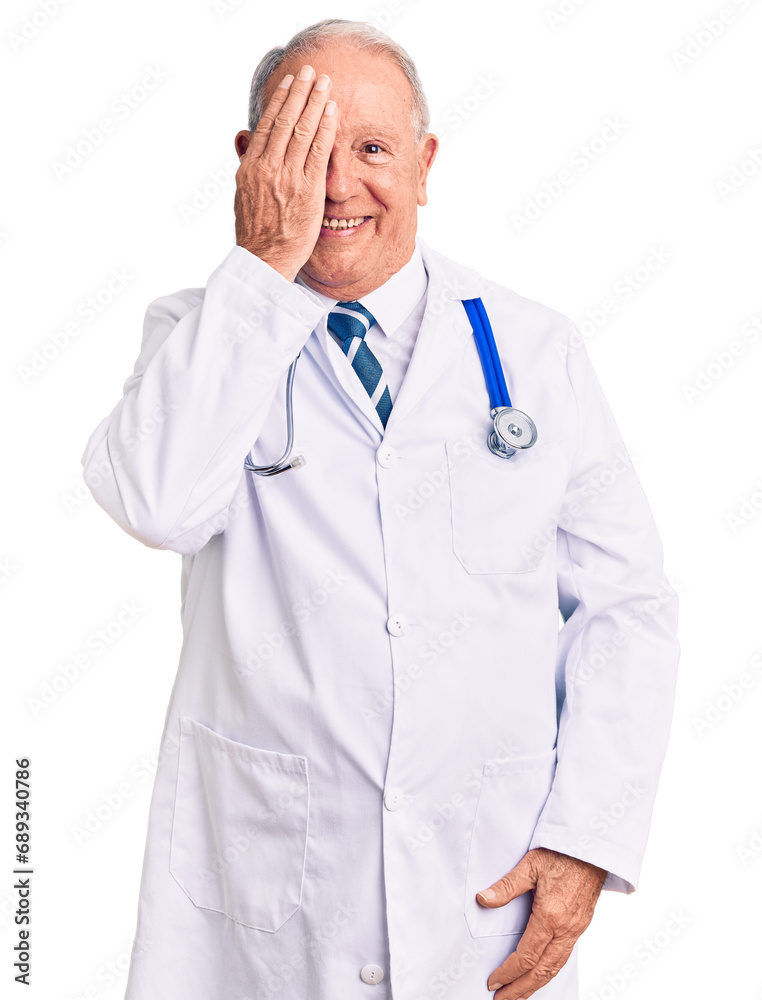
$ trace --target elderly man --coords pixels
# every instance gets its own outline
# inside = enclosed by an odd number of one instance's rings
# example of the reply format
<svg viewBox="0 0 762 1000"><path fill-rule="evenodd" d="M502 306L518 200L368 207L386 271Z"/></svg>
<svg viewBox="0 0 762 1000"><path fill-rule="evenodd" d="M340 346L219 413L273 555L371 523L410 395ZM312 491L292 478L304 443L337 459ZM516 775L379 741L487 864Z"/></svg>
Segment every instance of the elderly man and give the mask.
<svg viewBox="0 0 762 1000"><path fill-rule="evenodd" d="M663 578L661 547L647 503L574 326L563 315L488 281L430 249L415 234L438 144L414 64L390 38L362 23L328 19L264 56L252 83L249 129L237 134L236 243L202 289L180 290L149 305L140 354L119 403L92 433L82 462L97 503L144 545L181 552L183 647L166 720L151 807L127 1000L461 999L576 998L576 941L589 923L601 888L631 892L636 886L670 722L677 652L675 594ZM486 446L493 419L477 337L464 302L478 298L492 323L507 385L538 428L535 446L500 455ZM458 191L458 212L495 214L473 191ZM288 397L293 405L293 458L276 461L284 449Z"/></svg>

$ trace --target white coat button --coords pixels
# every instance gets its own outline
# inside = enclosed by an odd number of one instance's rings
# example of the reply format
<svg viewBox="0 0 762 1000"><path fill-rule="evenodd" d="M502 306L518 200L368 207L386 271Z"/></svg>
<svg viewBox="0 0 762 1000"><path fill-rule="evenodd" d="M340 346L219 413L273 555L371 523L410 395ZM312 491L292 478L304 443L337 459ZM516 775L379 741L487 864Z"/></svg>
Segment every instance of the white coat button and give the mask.
<svg viewBox="0 0 762 1000"><path fill-rule="evenodd" d="M377 460L380 465L385 468L390 468L396 464L398 457L397 451L392 447L388 445L382 445L377 451Z"/></svg>
<svg viewBox="0 0 762 1000"><path fill-rule="evenodd" d="M360 975L363 981L370 984L377 984L383 979L384 975L383 970L378 966L374 964L368 964L362 968Z"/></svg>
<svg viewBox="0 0 762 1000"><path fill-rule="evenodd" d="M405 634L409 629L408 623L406 618L399 614L393 614L387 621L386 626L389 633L395 636L400 636Z"/></svg>
<svg viewBox="0 0 762 1000"><path fill-rule="evenodd" d="M404 796L402 791L399 789L393 788L386 793L383 800L386 808L391 811L397 810L403 803Z"/></svg>

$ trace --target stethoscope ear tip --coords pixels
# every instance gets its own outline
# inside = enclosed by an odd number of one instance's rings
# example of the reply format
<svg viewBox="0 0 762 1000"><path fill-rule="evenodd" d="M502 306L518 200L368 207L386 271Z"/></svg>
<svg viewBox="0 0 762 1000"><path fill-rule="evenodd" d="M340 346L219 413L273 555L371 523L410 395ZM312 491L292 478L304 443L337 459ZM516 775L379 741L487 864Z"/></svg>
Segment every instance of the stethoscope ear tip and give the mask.
<svg viewBox="0 0 762 1000"><path fill-rule="evenodd" d="M300 468L306 464L306 458L299 454L284 465L283 460L270 466L254 466L248 457L244 464L244 468L261 476L267 477L279 474L292 468L296 469Z"/></svg>
<svg viewBox="0 0 762 1000"><path fill-rule="evenodd" d="M276 475L289 469L298 469L306 465L306 458L301 455L296 455L286 464L284 464L279 467L275 467L269 474L272 475Z"/></svg>

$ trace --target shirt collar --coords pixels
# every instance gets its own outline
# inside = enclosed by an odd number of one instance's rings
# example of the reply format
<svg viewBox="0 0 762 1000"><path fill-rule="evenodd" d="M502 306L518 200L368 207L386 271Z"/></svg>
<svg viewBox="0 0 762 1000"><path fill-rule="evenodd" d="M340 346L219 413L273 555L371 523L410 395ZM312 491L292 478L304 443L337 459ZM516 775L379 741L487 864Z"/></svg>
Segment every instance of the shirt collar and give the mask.
<svg viewBox="0 0 762 1000"><path fill-rule="evenodd" d="M364 296L358 301L372 313L378 327L388 336L393 336L421 299L427 289L428 275L424 265L420 247L417 238L414 251L409 261L389 278L383 285ZM330 311L340 300L326 296L308 287L297 274L295 281L318 299Z"/></svg>

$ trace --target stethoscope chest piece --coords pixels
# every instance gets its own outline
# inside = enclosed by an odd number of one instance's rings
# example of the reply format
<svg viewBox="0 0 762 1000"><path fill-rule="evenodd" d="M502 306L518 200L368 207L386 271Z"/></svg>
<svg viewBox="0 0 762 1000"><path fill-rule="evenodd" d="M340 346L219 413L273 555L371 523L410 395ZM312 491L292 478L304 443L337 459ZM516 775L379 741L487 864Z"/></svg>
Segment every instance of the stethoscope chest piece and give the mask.
<svg viewBox="0 0 762 1000"><path fill-rule="evenodd" d="M462 300L472 327L486 382L490 405L490 414L494 422L494 427L487 436L488 449L499 458L511 458L517 451L531 448L537 440L537 428L533 421L526 413L513 407L507 387L492 328L481 298Z"/></svg>
<svg viewBox="0 0 762 1000"><path fill-rule="evenodd" d="M493 454L503 458L510 458L519 450L530 448L537 441L537 430L533 421L526 413L511 406L497 406L490 411L494 421L494 428L489 434L487 440L488 445Z"/></svg>

